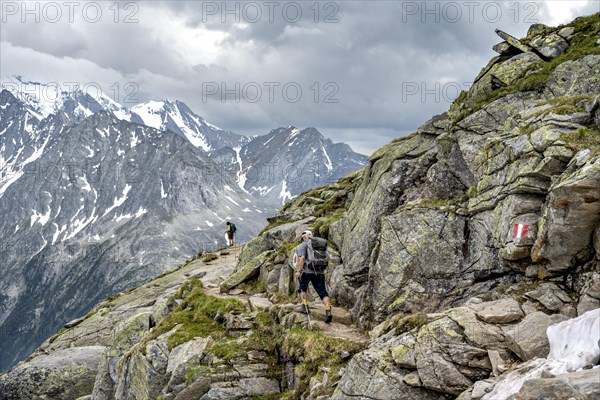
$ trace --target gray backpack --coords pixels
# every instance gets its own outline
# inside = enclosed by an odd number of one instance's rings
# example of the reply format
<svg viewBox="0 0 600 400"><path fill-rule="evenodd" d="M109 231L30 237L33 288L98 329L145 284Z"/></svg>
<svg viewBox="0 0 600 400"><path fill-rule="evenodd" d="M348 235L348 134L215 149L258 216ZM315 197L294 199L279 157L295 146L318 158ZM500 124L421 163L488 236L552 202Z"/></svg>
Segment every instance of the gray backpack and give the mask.
<svg viewBox="0 0 600 400"><path fill-rule="evenodd" d="M307 255L307 263L309 268L318 273L324 273L328 266L327 243L326 239L316 237L312 237L308 242Z"/></svg>

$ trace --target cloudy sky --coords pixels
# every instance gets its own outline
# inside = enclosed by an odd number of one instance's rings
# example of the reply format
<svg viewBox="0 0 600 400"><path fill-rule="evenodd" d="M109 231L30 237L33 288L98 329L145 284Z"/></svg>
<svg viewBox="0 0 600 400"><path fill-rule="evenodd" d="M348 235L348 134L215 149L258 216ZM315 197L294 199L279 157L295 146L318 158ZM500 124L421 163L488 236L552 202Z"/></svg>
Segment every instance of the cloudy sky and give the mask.
<svg viewBox="0 0 600 400"><path fill-rule="evenodd" d="M460 89L464 89L494 54L490 47L501 40L493 32L497 27L519 37L525 35L529 25L536 22L555 25L567 22L575 17L600 11L600 1L400 1L183 1L43 1L29 2L0 0L0 75L21 75L32 80L56 83L68 89L74 82L91 87L101 86L104 92L127 107L146 100L180 99L210 122L242 134L263 134L278 126L315 127L335 141L346 141L357 151L367 154L396 137L407 135L434 114L444 112Z"/></svg>

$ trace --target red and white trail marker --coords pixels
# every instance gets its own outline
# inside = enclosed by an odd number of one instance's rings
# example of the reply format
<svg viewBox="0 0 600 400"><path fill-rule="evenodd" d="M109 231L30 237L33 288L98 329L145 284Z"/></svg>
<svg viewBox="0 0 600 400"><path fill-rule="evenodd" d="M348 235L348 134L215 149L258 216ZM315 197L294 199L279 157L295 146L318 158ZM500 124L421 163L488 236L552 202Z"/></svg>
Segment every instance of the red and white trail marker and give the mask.
<svg viewBox="0 0 600 400"><path fill-rule="evenodd" d="M522 238L527 237L527 236L529 229L529 225L525 224L514 224L513 229L513 238Z"/></svg>

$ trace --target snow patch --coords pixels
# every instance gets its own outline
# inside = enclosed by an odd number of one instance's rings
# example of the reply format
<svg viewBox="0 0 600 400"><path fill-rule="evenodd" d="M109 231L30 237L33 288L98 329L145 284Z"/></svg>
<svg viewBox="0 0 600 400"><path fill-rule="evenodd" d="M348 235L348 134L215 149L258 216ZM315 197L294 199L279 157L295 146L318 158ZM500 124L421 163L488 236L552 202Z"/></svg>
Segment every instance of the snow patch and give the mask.
<svg viewBox="0 0 600 400"><path fill-rule="evenodd" d="M326 159L326 161L325 165L328 171L329 171L333 170L333 166L331 161L325 148L323 146L322 151L323 149L323 153Z"/></svg>
<svg viewBox="0 0 600 400"><path fill-rule="evenodd" d="M87 158L90 158L94 156L95 155L95 151L89 146L86 145L85 147L88 151L89 152L87 156Z"/></svg>
<svg viewBox="0 0 600 400"><path fill-rule="evenodd" d="M600 359L600 349L597 344L600 339L600 308L586 312L580 316L548 327L547 334L550 345L550 351L547 359L537 358L523 364L504 376L500 381L495 384L492 391L483 396L481 400L505 400L520 390L526 380L538 378L545 374L558 375L579 370L590 365L596 365Z"/></svg>
<svg viewBox="0 0 600 400"><path fill-rule="evenodd" d="M114 204L107 209L102 215L103 218L106 215L114 209L121 206L127 199L127 195L131 189L131 186L127 184L124 189L122 197L118 198L115 198L114 203Z"/></svg>
<svg viewBox="0 0 600 400"><path fill-rule="evenodd" d="M229 196L227 195L223 196L237 206L239 206L239 204Z"/></svg>
<svg viewBox="0 0 600 400"><path fill-rule="evenodd" d="M164 190L163 180L161 178L161 199L169 197L168 196L168 195Z"/></svg>
<svg viewBox="0 0 600 400"><path fill-rule="evenodd" d="M293 197L289 191L287 189L287 181L283 179L281 191L279 195L279 198L282 199L282 203L286 203L286 199L292 199Z"/></svg>
<svg viewBox="0 0 600 400"><path fill-rule="evenodd" d="M33 213L31 217L31 223L30 227L34 227L32 226L37 222L44 226L47 224L50 218L51 209L48 206L48 211L44 214L39 213L35 210L32 210Z"/></svg>

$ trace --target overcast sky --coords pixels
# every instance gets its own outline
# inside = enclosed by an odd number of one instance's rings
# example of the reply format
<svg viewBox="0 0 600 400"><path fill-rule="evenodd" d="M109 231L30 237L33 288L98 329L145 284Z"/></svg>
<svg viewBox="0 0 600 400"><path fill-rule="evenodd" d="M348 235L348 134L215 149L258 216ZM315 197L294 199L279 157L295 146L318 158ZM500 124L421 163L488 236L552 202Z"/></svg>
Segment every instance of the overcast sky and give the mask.
<svg viewBox="0 0 600 400"><path fill-rule="evenodd" d="M263 134L278 126L315 127L333 140L347 142L357 151L367 154L393 139L411 132L433 115L445 111L460 89L464 89L494 54L491 47L501 39L493 32L496 27L520 37L525 35L529 24L536 22L555 25L567 22L575 17L600 12L600 1L591 1L319 1L202 2L198 1L100 1L95 2L59 1L27 2L1 0L0 5L0 75L20 75L33 80L58 83L67 90L74 81L83 86L101 85L105 93L128 107L146 100L179 99L216 126L244 134Z"/></svg>

